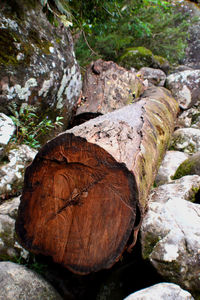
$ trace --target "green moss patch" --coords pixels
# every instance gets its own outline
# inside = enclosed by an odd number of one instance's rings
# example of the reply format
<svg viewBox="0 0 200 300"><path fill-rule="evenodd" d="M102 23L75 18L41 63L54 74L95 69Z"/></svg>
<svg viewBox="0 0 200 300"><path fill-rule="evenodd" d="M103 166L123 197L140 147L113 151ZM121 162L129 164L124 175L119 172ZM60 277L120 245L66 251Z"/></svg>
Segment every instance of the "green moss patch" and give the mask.
<svg viewBox="0 0 200 300"><path fill-rule="evenodd" d="M146 67L151 65L153 61L153 56L152 52L148 49L144 47L132 47L134 48L130 48L126 49L125 53L119 58L119 63L124 67L129 69L132 67L136 67L134 68L139 69L146 66Z"/></svg>

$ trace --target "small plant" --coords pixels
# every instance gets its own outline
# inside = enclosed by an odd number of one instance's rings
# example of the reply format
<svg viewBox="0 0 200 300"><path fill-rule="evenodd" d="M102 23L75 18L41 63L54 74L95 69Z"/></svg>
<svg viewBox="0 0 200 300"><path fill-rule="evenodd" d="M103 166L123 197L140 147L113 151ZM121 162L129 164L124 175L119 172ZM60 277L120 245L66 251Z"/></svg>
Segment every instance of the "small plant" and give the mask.
<svg viewBox="0 0 200 300"><path fill-rule="evenodd" d="M16 103L12 103L9 107L10 111L11 111L12 115L10 116L16 126L16 132L14 136L11 141L12 143L23 144L21 143L28 145L33 148L38 148L41 146L38 139L47 134L50 130L55 129L63 125L64 124L60 121L64 118L57 116L55 121L53 122L47 115L42 117L37 115L37 108L34 107L25 103L24 102L18 110Z"/></svg>

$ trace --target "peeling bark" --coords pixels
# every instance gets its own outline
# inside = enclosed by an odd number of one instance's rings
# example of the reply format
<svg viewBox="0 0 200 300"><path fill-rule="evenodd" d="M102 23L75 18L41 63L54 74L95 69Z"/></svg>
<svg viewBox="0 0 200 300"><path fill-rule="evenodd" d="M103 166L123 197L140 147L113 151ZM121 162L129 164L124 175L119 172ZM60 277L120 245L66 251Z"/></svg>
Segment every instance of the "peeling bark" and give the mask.
<svg viewBox="0 0 200 300"><path fill-rule="evenodd" d="M156 175L158 166L162 159L169 142L178 110L178 104L166 89L153 87L145 92L143 98L139 101L115 111L91 120L81 125L66 131L47 143L40 151L31 165L26 170L24 187L16 225L16 230L22 245L32 252L52 256L55 262L60 263L75 273L84 274L110 267L116 262L126 248L130 249L134 245L143 215L147 207L147 196ZM134 230L134 240L132 245L127 245L130 235Z"/></svg>

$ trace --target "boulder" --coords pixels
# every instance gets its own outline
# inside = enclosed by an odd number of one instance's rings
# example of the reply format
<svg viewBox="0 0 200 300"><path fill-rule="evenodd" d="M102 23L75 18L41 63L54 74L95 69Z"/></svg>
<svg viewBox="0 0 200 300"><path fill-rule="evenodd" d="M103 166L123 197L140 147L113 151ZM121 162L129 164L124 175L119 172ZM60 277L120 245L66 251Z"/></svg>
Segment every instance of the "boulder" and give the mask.
<svg viewBox="0 0 200 300"><path fill-rule="evenodd" d="M0 299L5 300L23 300L21 299L36 300L40 299L47 300L62 300L61 296L58 293L55 289L38 274L30 270L24 266L20 265L10 262L0 262L0 291L1 289Z"/></svg>
<svg viewBox="0 0 200 300"><path fill-rule="evenodd" d="M7 157L8 161L7 163L3 161L0 165L0 199L9 198L7 197L13 196L20 192L22 188L23 183L24 179L24 175L25 167L32 162L32 161L37 153L37 151L33 149L26 145L20 145L8 150Z"/></svg>
<svg viewBox="0 0 200 300"><path fill-rule="evenodd" d="M10 139L13 135L16 129L14 124L11 118L7 116L3 113L0 113L0 161L4 154L4 150Z"/></svg>
<svg viewBox="0 0 200 300"><path fill-rule="evenodd" d="M164 86L166 78L166 76L164 72L162 70L158 69L151 68L147 67L143 67L137 72L137 76L142 77L142 79L146 80L146 79L152 84L158 86Z"/></svg>
<svg viewBox="0 0 200 300"><path fill-rule="evenodd" d="M56 21L58 26L55 26L48 21L45 14L43 13L40 1L31 0L33 1L17 0L7 1L3 0L0 9L0 106L0 111L7 114L9 110L9 106L14 102L19 106L23 103L27 103L38 107L40 113L48 110L53 120L56 115L64 115L65 126L71 114L74 105L77 101L81 90L81 77L78 65L76 61L73 49L73 41L69 29L63 26L59 19ZM53 22L55 24L55 16Z"/></svg>
<svg viewBox="0 0 200 300"><path fill-rule="evenodd" d="M195 200L194 194L200 189L200 177L196 175L192 176L186 176L170 184L164 185L155 189L152 193L153 194L150 198L149 209L144 219L141 230L142 254L144 258L149 259L158 272L163 276L164 280L170 281L180 285L183 288L199 296L199 281L200 267L199 260L200 238L200 205L186 200L189 198ZM193 185L189 184L189 190L187 184L188 177L190 182L193 181Z"/></svg>
<svg viewBox="0 0 200 300"><path fill-rule="evenodd" d="M181 289L181 287L175 284L169 283L167 283L163 282L165 283L160 283L155 285L138 291L130 295L123 300L157 300L155 299L164 300L194 300L194 299L190 293L185 290Z"/></svg>
<svg viewBox="0 0 200 300"><path fill-rule="evenodd" d="M193 107L189 109L182 112L179 116L177 122L177 126L180 127L190 127L200 129L200 107Z"/></svg>
<svg viewBox="0 0 200 300"><path fill-rule="evenodd" d="M183 109L187 109L194 105L195 104L200 101L200 70L187 70L181 72L175 73L168 76L167 77L166 82L166 86L172 93L174 97L178 100L179 104L179 106Z"/></svg>
<svg viewBox="0 0 200 300"><path fill-rule="evenodd" d="M156 69L160 69L167 74L170 68L170 64L168 60L165 58L161 56L155 55L153 55L153 62L151 66L152 67Z"/></svg>
<svg viewBox="0 0 200 300"><path fill-rule="evenodd" d="M28 252L19 245L16 239L15 230L15 222L17 215L18 208L20 201L20 197L18 197L7 201L0 205L0 260L14 260L14 261L20 258L24 258L22 259L27 260L29 255Z"/></svg>
<svg viewBox="0 0 200 300"><path fill-rule="evenodd" d="M119 59L119 64L124 67L128 69L129 69L132 67L139 69L143 67L147 67L152 65L153 61L153 53L148 49L144 47L134 47L132 48L127 48L124 53Z"/></svg>
<svg viewBox="0 0 200 300"><path fill-rule="evenodd" d="M183 161L185 161L188 157L189 156L185 153L179 151L175 151L171 150L173 151L167 151L165 156L160 166L156 177L155 182L157 186L162 184L171 182L174 175L177 169Z"/></svg>
<svg viewBox="0 0 200 300"><path fill-rule="evenodd" d="M200 151L200 129L192 128L182 128L175 130L174 135L173 133L171 144L171 148L178 151L182 151L187 153L192 154L196 152Z"/></svg>

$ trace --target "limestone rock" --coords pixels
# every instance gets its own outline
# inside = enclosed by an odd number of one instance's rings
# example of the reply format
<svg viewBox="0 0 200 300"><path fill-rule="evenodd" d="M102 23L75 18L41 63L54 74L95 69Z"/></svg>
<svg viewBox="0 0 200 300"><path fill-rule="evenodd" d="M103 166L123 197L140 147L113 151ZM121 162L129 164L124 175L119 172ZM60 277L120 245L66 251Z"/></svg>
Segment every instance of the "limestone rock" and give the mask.
<svg viewBox="0 0 200 300"><path fill-rule="evenodd" d="M177 126L180 127L190 127L200 129L200 108L198 107L193 107L189 109L182 112L179 116L177 120Z"/></svg>
<svg viewBox="0 0 200 300"><path fill-rule="evenodd" d="M182 151L187 153L192 154L196 152L200 151L200 129L192 128L182 128L175 130L175 131L173 135L171 143L171 147L175 150Z"/></svg>
<svg viewBox="0 0 200 300"><path fill-rule="evenodd" d="M23 103L27 103L39 107L40 111L46 110L51 111L53 115L65 115L64 121L67 122L74 105L77 101L81 90L81 77L78 65L76 61L73 49L73 41L69 30L58 21L57 26L52 25L47 19L45 14L42 11L42 7L39 1L33 1L17 0L7 1L3 0L0 10L0 33L1 37L0 44L0 111L7 113L9 109L9 105L13 102L17 103L19 106Z"/></svg>
<svg viewBox="0 0 200 300"><path fill-rule="evenodd" d="M194 300L194 299L190 293L185 290L181 289L178 285L170 283L160 283L155 285L138 291L130 295L123 300L159 300Z"/></svg>
<svg viewBox="0 0 200 300"><path fill-rule="evenodd" d="M143 67L137 72L137 76L141 76L145 81L146 79L152 84L158 86L164 86L166 78L166 76L164 72L162 70L158 69L151 68L147 67Z"/></svg>
<svg viewBox="0 0 200 300"><path fill-rule="evenodd" d="M194 105L195 104L200 101L200 70L187 70L181 72L175 73L168 76L166 80L166 86L172 93L174 97L178 100L179 104L182 109L187 109Z"/></svg>
<svg viewBox="0 0 200 300"><path fill-rule="evenodd" d="M173 282L194 293L199 293L199 283L200 265L199 260L200 238L200 205L186 200L190 193L190 199L195 198L191 195L198 192L197 191L200 187L200 177L196 175L191 176L184 176L193 181L193 185L188 191L187 183L185 178L178 180L173 183L159 187L154 191L149 204L149 210L144 219L141 230L142 249L143 257L148 258L153 265L165 280Z"/></svg>
<svg viewBox="0 0 200 300"><path fill-rule="evenodd" d="M3 199L8 197L8 195L16 195L16 193L20 191L22 187L24 178L24 171L26 166L31 163L35 156L37 152L37 151L33 149L26 145L21 145L17 147L10 150L8 154L8 163L2 163L0 166L0 199L3 198Z"/></svg>
<svg viewBox="0 0 200 300"><path fill-rule="evenodd" d="M171 182L174 175L177 169L183 161L185 161L188 157L189 156L185 153L178 151L167 151L165 156L159 168L155 181L156 185L160 185L166 183Z"/></svg>
<svg viewBox="0 0 200 300"><path fill-rule="evenodd" d="M0 262L0 289L1 291L0 296L0 300L14 300L12 299L19 300L36 300L40 299L47 300L62 300L61 296L57 293L55 289L38 274L30 270L24 266L20 265L10 262Z"/></svg>
<svg viewBox="0 0 200 300"><path fill-rule="evenodd" d="M25 261L28 257L28 252L19 245L16 239L15 232L15 221L17 214L18 208L20 201L20 197L18 197L7 201L0 205L0 260L14 260L20 257L24 259Z"/></svg>
<svg viewBox="0 0 200 300"><path fill-rule="evenodd" d="M3 113L0 113L0 160L2 155L3 156L5 146L7 145L10 139L13 135L15 131L15 126L11 118L10 118Z"/></svg>

